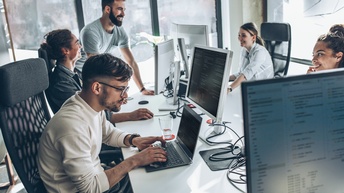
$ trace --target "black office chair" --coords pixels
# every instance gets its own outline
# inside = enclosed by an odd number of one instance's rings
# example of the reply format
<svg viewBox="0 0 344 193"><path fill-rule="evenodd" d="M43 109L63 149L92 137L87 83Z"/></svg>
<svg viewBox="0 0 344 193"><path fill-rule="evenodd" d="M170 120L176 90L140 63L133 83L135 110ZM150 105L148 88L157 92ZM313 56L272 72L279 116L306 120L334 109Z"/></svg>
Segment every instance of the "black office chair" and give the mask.
<svg viewBox="0 0 344 193"><path fill-rule="evenodd" d="M47 123L51 118L49 113L47 104L43 92L49 85L47 68L43 59L37 58L33 59L28 59L11 63L0 67L0 89L2 93L0 96L0 126L7 149L17 173L21 180L25 188L28 193L38 193L47 192L38 172L37 155L39 143L39 139Z"/></svg>
<svg viewBox="0 0 344 193"><path fill-rule="evenodd" d="M38 54L39 58L45 59L44 60L45 62L47 67L48 73L48 75L50 75L55 67L55 60L50 59L48 55L48 54L45 49L41 48L38 49Z"/></svg>
<svg viewBox="0 0 344 193"><path fill-rule="evenodd" d="M291 26L287 23L278 23L266 22L261 24L261 36L264 40L266 45L265 45L271 56L273 62L274 68L274 77L281 77L287 75L288 70L290 61L291 51Z"/></svg>

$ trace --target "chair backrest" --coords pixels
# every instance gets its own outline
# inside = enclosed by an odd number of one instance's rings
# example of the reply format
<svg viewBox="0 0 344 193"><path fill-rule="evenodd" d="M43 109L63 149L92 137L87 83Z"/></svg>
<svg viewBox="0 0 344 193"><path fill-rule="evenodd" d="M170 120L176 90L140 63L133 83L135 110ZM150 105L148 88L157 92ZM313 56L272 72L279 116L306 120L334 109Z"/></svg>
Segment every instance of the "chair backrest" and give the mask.
<svg viewBox="0 0 344 193"><path fill-rule="evenodd" d="M49 58L48 54L45 49L41 48L38 49L38 54L39 58L45 59L44 60L45 62L47 67L48 73L49 76L52 72L55 66L55 61Z"/></svg>
<svg viewBox="0 0 344 193"><path fill-rule="evenodd" d="M42 181L39 175L37 164L37 155L39 143L39 139L47 123L51 119L43 91L48 88L49 83L46 65L43 59L36 58L34 59L28 59L11 63L0 67L0 89L2 93L0 96L0 126L7 149L17 173L28 193L46 192Z"/></svg>
<svg viewBox="0 0 344 193"><path fill-rule="evenodd" d="M265 45L271 56L274 66L274 77L281 77L286 75L288 71L290 61L291 53L291 29L290 24L286 23L281 23L265 22L261 24L261 36L264 40L266 45Z"/></svg>

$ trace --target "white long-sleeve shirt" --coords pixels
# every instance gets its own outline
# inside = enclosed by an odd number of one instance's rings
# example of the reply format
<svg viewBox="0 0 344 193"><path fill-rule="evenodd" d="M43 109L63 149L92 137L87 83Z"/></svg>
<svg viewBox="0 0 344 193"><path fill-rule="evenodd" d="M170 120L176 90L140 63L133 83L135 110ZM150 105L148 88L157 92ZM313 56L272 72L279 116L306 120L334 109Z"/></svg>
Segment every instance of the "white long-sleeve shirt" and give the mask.
<svg viewBox="0 0 344 193"><path fill-rule="evenodd" d="M40 175L49 193L50 192L103 192L109 189L109 185L107 177L103 169L100 164L99 154L101 149L102 142L111 146L124 147L124 139L127 133L117 129L109 122L106 119L104 111L96 112L79 96L79 91L67 101L48 123L40 139L40 143L38 155L38 163Z"/></svg>
<svg viewBox="0 0 344 193"><path fill-rule="evenodd" d="M236 78L242 74L245 76L246 80L257 80L262 79L273 78L274 74L273 64L269 53L266 49L266 48L256 43L254 43L250 51L246 51L248 50L244 48L242 48L240 56L240 69L238 73L234 74Z"/></svg>

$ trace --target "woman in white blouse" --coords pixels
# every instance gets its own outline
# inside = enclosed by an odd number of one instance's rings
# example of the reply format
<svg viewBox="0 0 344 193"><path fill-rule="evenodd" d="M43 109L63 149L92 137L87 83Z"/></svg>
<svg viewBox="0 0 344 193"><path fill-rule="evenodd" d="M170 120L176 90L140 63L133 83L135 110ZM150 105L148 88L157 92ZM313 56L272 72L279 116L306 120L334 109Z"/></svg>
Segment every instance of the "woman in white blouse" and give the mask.
<svg viewBox="0 0 344 193"><path fill-rule="evenodd" d="M274 71L273 69L273 65L270 54L264 46L264 42L262 38L258 35L258 31L256 25L251 22L242 25L239 30L238 39L242 48L240 56L240 68L239 72L231 75L229 79L233 81L227 90L230 92L244 81L247 80L257 80L262 79L273 78Z"/></svg>

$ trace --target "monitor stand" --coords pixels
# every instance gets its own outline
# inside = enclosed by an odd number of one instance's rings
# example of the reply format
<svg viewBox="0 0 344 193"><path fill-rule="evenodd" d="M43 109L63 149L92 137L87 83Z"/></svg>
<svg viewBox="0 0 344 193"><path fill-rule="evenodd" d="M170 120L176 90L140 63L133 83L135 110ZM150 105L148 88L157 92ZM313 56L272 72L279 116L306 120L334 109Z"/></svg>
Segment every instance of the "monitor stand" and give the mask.
<svg viewBox="0 0 344 193"><path fill-rule="evenodd" d="M211 141L211 142L208 142L206 139L211 136L213 136L219 133L221 133L222 130L225 129L224 126L209 126L205 131L203 130L200 131L199 138L200 138L209 145L219 145L216 143L228 143L232 141L232 136L230 132L229 132L227 128L224 133L218 136L210 138L209 141ZM213 143L211 143L212 141Z"/></svg>
<svg viewBox="0 0 344 193"><path fill-rule="evenodd" d="M177 105L178 100L178 96L177 95L179 86L180 70L180 61L175 61L174 64L174 72L172 82L173 92L173 96L171 100L173 101L169 102L166 102L161 105L158 109L160 111L176 111L178 108L178 103Z"/></svg>

